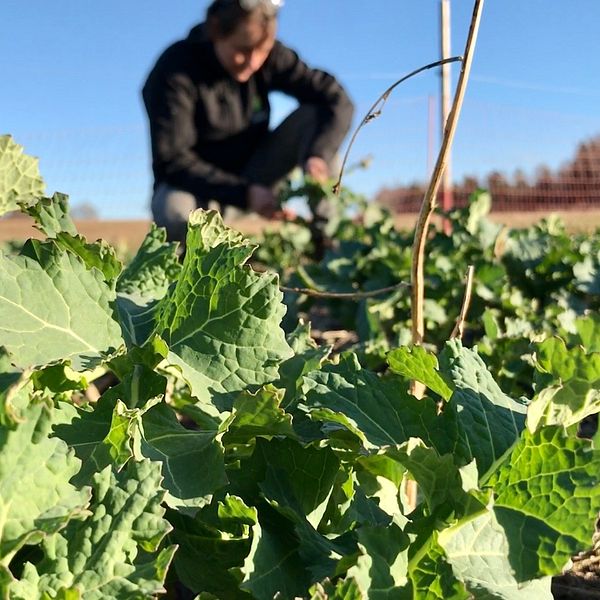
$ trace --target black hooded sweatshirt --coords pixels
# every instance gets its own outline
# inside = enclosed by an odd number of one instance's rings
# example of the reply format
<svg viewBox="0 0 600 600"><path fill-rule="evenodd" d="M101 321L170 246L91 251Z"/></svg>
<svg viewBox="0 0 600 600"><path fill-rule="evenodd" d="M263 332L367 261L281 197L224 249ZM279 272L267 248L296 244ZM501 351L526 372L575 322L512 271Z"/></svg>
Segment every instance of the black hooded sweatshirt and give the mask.
<svg viewBox="0 0 600 600"><path fill-rule="evenodd" d="M158 59L143 88L143 99L149 117L155 187L163 182L178 189L190 192L201 200L215 199L223 203L245 208L248 182L239 174L268 130L270 111L268 95L269 91L280 91L297 99L301 104L308 103L321 107L321 120L306 157L317 156L329 162L339 147L349 127L353 111L352 103L344 90L334 77L322 71L309 68L294 51L277 41L263 66L245 83L236 82L225 70L218 60L207 34L206 25L202 23L192 29L187 39L174 43Z"/></svg>

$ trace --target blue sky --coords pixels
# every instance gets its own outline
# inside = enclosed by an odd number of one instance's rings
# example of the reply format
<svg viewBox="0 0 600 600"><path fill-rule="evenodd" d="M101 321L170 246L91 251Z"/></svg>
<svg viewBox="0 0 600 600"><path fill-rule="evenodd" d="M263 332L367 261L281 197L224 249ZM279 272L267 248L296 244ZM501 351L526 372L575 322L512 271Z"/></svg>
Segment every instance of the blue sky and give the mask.
<svg viewBox="0 0 600 600"><path fill-rule="evenodd" d="M37 155L49 190L69 193L74 204L90 201L104 218L147 218L151 179L146 122L139 91L148 71L166 45L186 35L191 26L201 20L208 2L200 0L106 0L99 2L80 0L1 0L0 9L2 32L0 39L0 133L9 133L32 154ZM570 158L579 141L600 134L600 65L600 0L486 0L474 64L453 152L453 173L458 179L466 174L482 175L494 169L510 174L518 167L532 174L541 163L554 168ZM280 18L279 38L297 50L308 63L331 71L345 84L357 107L356 122L386 87L410 70L439 58L439 0L287 0ZM369 154L374 158L370 169L347 178L346 185L371 196L380 188L426 179L430 153L428 118L430 102L437 102L440 76L429 71L397 88L380 118L363 130L352 152L351 162ZM452 54L462 54L473 4L471 0L452 0ZM274 111L278 117L291 107L291 103L277 98ZM436 127L434 141L436 150L440 134Z"/></svg>

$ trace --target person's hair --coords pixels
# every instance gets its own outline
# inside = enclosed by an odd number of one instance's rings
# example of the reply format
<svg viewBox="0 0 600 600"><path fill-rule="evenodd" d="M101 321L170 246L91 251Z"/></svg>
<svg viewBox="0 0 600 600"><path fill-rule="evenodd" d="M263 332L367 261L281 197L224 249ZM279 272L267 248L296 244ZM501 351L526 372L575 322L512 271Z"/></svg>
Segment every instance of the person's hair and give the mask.
<svg viewBox="0 0 600 600"><path fill-rule="evenodd" d="M269 2L257 2L256 6L249 10L242 6L243 3L238 0L214 0L207 9L206 20L210 31L220 37L227 37L232 34L241 23L248 19L251 15L256 14L263 18L266 24L276 18L276 11L273 10Z"/></svg>

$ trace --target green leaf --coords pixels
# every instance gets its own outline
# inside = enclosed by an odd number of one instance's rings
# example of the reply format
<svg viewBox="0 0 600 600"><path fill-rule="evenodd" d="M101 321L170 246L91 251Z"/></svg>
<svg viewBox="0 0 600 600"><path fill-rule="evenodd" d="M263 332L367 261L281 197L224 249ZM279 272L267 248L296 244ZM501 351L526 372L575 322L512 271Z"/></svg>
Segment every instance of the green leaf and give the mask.
<svg viewBox="0 0 600 600"><path fill-rule="evenodd" d="M454 340L447 343L442 358L442 370L453 383L455 390L447 408L444 412L455 411L460 422L461 434L469 448L470 459L475 457L480 475L483 479L514 445L518 439L525 424L526 407L505 395L494 380L480 357L472 350L463 347L459 340Z"/></svg>
<svg viewBox="0 0 600 600"><path fill-rule="evenodd" d="M15 365L23 368L44 366L56 361L70 361L76 371L90 369L101 363L106 353L113 351L122 344L120 327L113 317L110 304L114 299L114 294L104 282L102 274L95 269L88 270L79 258L70 253L62 252L53 244L46 244L39 262L25 256L7 257L0 255L0 336Z"/></svg>
<svg viewBox="0 0 600 600"><path fill-rule="evenodd" d="M386 526L392 522L392 517L381 508L378 496L367 496L365 492L366 486L361 485L354 472L346 473L342 471L338 474L325 515L318 529L328 535L336 534L341 535L354 529L359 525ZM373 491L369 489L369 494Z"/></svg>
<svg viewBox="0 0 600 600"><path fill-rule="evenodd" d="M33 389L30 379L30 373L22 371L16 368L11 364L11 360L4 348L0 346L0 426L10 428L14 427L18 422L22 421L21 410L29 404L29 397Z"/></svg>
<svg viewBox="0 0 600 600"><path fill-rule="evenodd" d="M142 346L149 339L156 326L156 312L158 301L164 297L170 285L177 279L181 272L181 267L176 254L177 243L166 243L166 231L152 224L150 232L146 236L137 253L118 279L117 286L117 305L127 347Z"/></svg>
<svg viewBox="0 0 600 600"><path fill-rule="evenodd" d="M42 264L46 263L54 247L64 251L70 252L79 257L89 270L97 268L102 274L109 288L114 289L117 277L122 269L122 265L116 256L115 249L103 240L92 243L88 243L84 237L64 232L58 232L52 240L44 242L33 239L27 240L21 251L21 256L27 256Z"/></svg>
<svg viewBox="0 0 600 600"><path fill-rule="evenodd" d="M123 379L120 383L108 389L102 396L114 399L122 399L125 404L128 408L144 408L148 402L158 397L164 397L166 391L167 381L165 377L158 372L143 364L138 364L134 363Z"/></svg>
<svg viewBox="0 0 600 600"><path fill-rule="evenodd" d="M312 419L326 421L326 433L330 436L337 436L341 429L352 432L368 450L400 445L412 437L422 438L427 445L436 447L442 454L453 451L457 442L457 426L454 417L450 412L438 415L435 402L428 398L420 400L409 394L405 382L398 377L382 377L361 368L353 354L342 358L338 365L326 365L321 371L310 373L305 379L306 406Z"/></svg>
<svg viewBox="0 0 600 600"><path fill-rule="evenodd" d="M107 399L103 395L96 403L79 407L71 405L66 405L63 410L68 416L63 422L54 427L54 434L65 442L75 453L85 467L97 446L102 443L110 430L113 412L118 400Z"/></svg>
<svg viewBox="0 0 600 600"><path fill-rule="evenodd" d="M280 408L284 392L270 385L264 387L255 394L245 391L235 400L231 418L222 426L226 429L223 439L224 445L248 443L258 436L265 437L281 436L297 438L292 426L292 417Z"/></svg>
<svg viewBox="0 0 600 600"><path fill-rule="evenodd" d="M297 402L300 395L304 376L313 371L320 369L323 363L331 353L331 347L327 346L319 347L310 336L310 324L304 324L300 323L288 338L288 342L294 352L294 356L281 363L279 370L280 377L276 384L277 386L285 389L285 396L282 404L287 410Z"/></svg>
<svg viewBox="0 0 600 600"><path fill-rule="evenodd" d="M471 600L472 595L468 593L462 582L458 580L454 574L451 566L448 562L444 553L438 542L437 532L433 532L424 543L412 557L409 562L409 573L410 583L404 595L398 596L403 600L411 600L415 598L426 600Z"/></svg>
<svg viewBox="0 0 600 600"><path fill-rule="evenodd" d="M73 371L71 368L64 364L55 364L42 369L34 371L30 376L36 390L40 390L44 393L53 395L64 394L68 399L73 391L83 391L89 386L86 377Z"/></svg>
<svg viewBox="0 0 600 600"><path fill-rule="evenodd" d="M123 334L123 338L128 348L140 347L146 344L151 337L156 325L156 313L158 305L158 300L148 299L143 298L134 294L130 295L117 294L116 305Z"/></svg>
<svg viewBox="0 0 600 600"><path fill-rule="evenodd" d="M251 543L250 531L239 535L229 535L218 529L185 515L178 511L169 511L168 516L174 528L168 539L179 546L174 559L174 565L178 578L184 585L195 593L206 592L212 594L218 598L226 598L234 600L252 598L249 594L239 589L242 579L238 573L250 551ZM258 522L256 510L246 507L245 519L251 519L250 527Z"/></svg>
<svg viewBox="0 0 600 600"><path fill-rule="evenodd" d="M526 431L506 462L488 483L495 495L494 511L499 524L504 528L510 547L509 560L518 582L560 573L570 558L578 552L589 548L596 518L600 508L600 485L597 480L600 464L600 451L593 450L589 441L567 436L561 427L547 427L533 434Z"/></svg>
<svg viewBox="0 0 600 600"><path fill-rule="evenodd" d="M110 398L114 401L121 400L130 408L143 408L150 401L158 397L164 397L166 392L167 380L157 367L167 354L168 350L161 338L155 337L142 348L135 346L127 353L114 357L109 364L110 368L120 380L118 384L111 387L103 394L102 398Z"/></svg>
<svg viewBox="0 0 600 600"><path fill-rule="evenodd" d="M444 380L438 371L438 362L436 357L420 346L415 346L411 348L404 347L394 350L387 355L387 360L391 370L395 373L401 375L409 380L415 380L422 383L445 400L449 400L452 394L452 390Z"/></svg>
<svg viewBox="0 0 600 600"><path fill-rule="evenodd" d="M600 381L600 353L593 352L588 355L582 347L567 348L565 343L561 338L553 337L545 340L536 346L535 360L538 370L549 374L561 383L574 379L592 383Z"/></svg>
<svg viewBox="0 0 600 600"><path fill-rule="evenodd" d="M555 386L543 389L534 398L528 408L527 417L527 426L531 433L545 426L558 425L568 428L579 423L586 417L600 412L600 391L581 381L572 380L562 386Z"/></svg>
<svg viewBox="0 0 600 600"><path fill-rule="evenodd" d="M447 529L440 534L439 541L445 552L447 559L452 565L455 576L462 581L475 598L515 600L524 599L549 600L553 597L550 589L551 579L546 578L525 583L516 577L508 556L525 553L525 548L511 548L504 530L497 520L493 511L486 510Z"/></svg>
<svg viewBox="0 0 600 600"><path fill-rule="evenodd" d="M143 456L159 463L164 477L164 486L168 493L165 498L168 505L173 508L192 507L200 507L210 502L213 494L228 483L225 473L223 449L217 438L217 431L193 431L185 429L178 421L173 409L161 402L144 413L141 419L141 438L138 452Z"/></svg>
<svg viewBox="0 0 600 600"><path fill-rule="evenodd" d="M454 506L457 512L462 512L464 506L468 505L469 501L463 489L463 484L460 471L455 464L455 458L449 454L441 456L435 449L426 447L419 441L413 440L396 449L391 449L386 452L387 457L393 458L408 470L418 485L419 491L423 496L432 514L439 505Z"/></svg>
<svg viewBox="0 0 600 600"><path fill-rule="evenodd" d="M174 288L160 303L157 331L170 347L168 361L181 369L183 376L189 384L193 395L203 402L209 402L214 395L241 391L251 385L260 385L277 379L279 363L292 354L279 325L285 311L276 275L257 274L244 264L254 249L239 234L225 227L219 213L199 210L191 214L186 246L187 250L182 272Z"/></svg>
<svg viewBox="0 0 600 600"><path fill-rule="evenodd" d="M118 280L117 287L118 294L129 295L135 295L144 299L151 299L158 300L164 297L170 284L176 280L182 270L176 253L177 243L166 243L166 232L163 228L159 228L152 224L151 228L134 257L121 274Z"/></svg>
<svg viewBox="0 0 600 600"><path fill-rule="evenodd" d="M275 439L268 442L261 440L257 441L257 452L261 454L267 466L267 477L273 483L277 478L279 474L285 474L285 479L290 483L286 495L293 497L300 513L305 516L312 527L317 528L324 514L340 465L339 460L329 448L317 448L310 446L305 447L291 440L279 440ZM263 492L268 498L277 499L268 495L263 488ZM275 489L271 484L271 488L274 493ZM258 478L259 484L263 478Z"/></svg>
<svg viewBox="0 0 600 600"><path fill-rule="evenodd" d="M315 529L321 518L322 511L314 511L310 514L311 522L307 519L306 509L300 501L306 500L306 495L302 496L294 488L291 484L292 480L285 471L268 466L265 480L260 485L261 492L272 507L293 524L294 530L298 540L298 557L303 563L312 580L317 581L335 574L337 564L348 550L348 544L342 545L338 544L336 540L323 535Z"/></svg>
<svg viewBox="0 0 600 600"><path fill-rule="evenodd" d="M157 552L161 541L171 528L163 517L164 509L160 506L163 494L160 485L160 466L147 461L137 463L131 462L121 473L115 474L109 466L94 476L92 503L90 507L92 514L83 522L72 522L61 532L45 540L43 546L45 558L35 566L30 563L25 565L21 582L14 584L16 595L32 589L48 593L52 598L60 588L78 588L86 600L120 600L124 598L148 598L165 591L162 584L176 547L170 547Z"/></svg>
<svg viewBox="0 0 600 600"><path fill-rule="evenodd" d="M273 511L268 518L264 518L252 528L252 546L241 570L244 577L241 588L251 593L256 600L271 600L275 597L290 598L301 597L313 582L299 554L298 540L290 522Z"/></svg>
<svg viewBox="0 0 600 600"><path fill-rule="evenodd" d="M74 237L78 234L76 227L71 218L69 213L68 198L65 194L55 193L52 198L44 197L38 199L36 203L29 206L24 206L24 211L32 217L36 223L37 228L41 231L49 238L56 238L58 234L63 232L69 234Z"/></svg>
<svg viewBox="0 0 600 600"><path fill-rule="evenodd" d="M103 395L93 407L74 408L68 405L64 407L64 412L70 412L68 422L55 427L55 433L75 450L76 454L83 462L82 468L73 481L79 484L89 484L95 473L102 470L107 466L113 465L119 470L134 454L134 447L140 419L144 412L158 402L158 398L148 403L141 409L130 409L119 399Z"/></svg>
<svg viewBox="0 0 600 600"><path fill-rule="evenodd" d="M123 268L122 264L116 255L115 249L104 240L99 240L92 243L88 242L83 236L77 235L72 235L66 232L61 232L57 234L56 239L59 246L72 252L81 258L89 269L96 268L102 273L107 284L112 288L116 285L116 281Z"/></svg>
<svg viewBox="0 0 600 600"><path fill-rule="evenodd" d="M31 203L33 199L43 194L45 185L39 173L38 160L23 153L23 147L15 143L10 135L2 135L0 139L0 216L8 212L19 210L19 202L26 203Z"/></svg>
<svg viewBox="0 0 600 600"><path fill-rule="evenodd" d="M537 345L535 358L537 370L542 374L539 378L538 387L544 384L556 383L540 390L529 406L527 416L527 425L530 431L534 431L544 426L553 425L560 425L567 428L578 423L588 416L600 412L600 394L597 389L600 382L600 353L594 352L587 355L582 347L568 348L562 339L555 337L545 340Z"/></svg>
<svg viewBox="0 0 600 600"><path fill-rule="evenodd" d="M399 589L405 586L408 582L408 556L409 538L400 529L397 525L393 524L388 527L361 527L358 531L358 537L359 555L355 565L348 570L348 576L354 578L363 597L383 600L387 598L394 599L399 597Z"/></svg>
<svg viewBox="0 0 600 600"><path fill-rule="evenodd" d="M314 585L309 591L310 596L310 600L363 600L364 598L356 582L353 578L348 578L337 581L335 585L328 580Z"/></svg>
<svg viewBox="0 0 600 600"><path fill-rule="evenodd" d="M62 440L50 437L52 424L63 417L58 409L51 409L43 404L33 404L22 412L22 421L13 430L0 426L0 562L7 566L15 552L25 544L38 543L42 538L63 528L71 518L81 518L89 500L89 490L77 490L69 481L79 470L80 463Z"/></svg>
<svg viewBox="0 0 600 600"><path fill-rule="evenodd" d="M581 343L588 353L593 352L600 352L600 316L595 313L578 318L575 322L575 324Z"/></svg>

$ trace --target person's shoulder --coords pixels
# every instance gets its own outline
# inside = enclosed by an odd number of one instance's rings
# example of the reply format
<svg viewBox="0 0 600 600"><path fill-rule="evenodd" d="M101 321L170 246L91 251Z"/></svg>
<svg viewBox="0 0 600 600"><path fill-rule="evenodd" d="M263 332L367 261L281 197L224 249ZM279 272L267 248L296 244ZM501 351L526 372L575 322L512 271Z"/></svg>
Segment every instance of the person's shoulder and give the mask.
<svg viewBox="0 0 600 600"><path fill-rule="evenodd" d="M298 55L295 51L279 40L276 40L267 60L264 66L270 71L277 71L288 66L292 62L298 59Z"/></svg>
<svg viewBox="0 0 600 600"><path fill-rule="evenodd" d="M187 65L193 65L193 52L188 41L184 39L175 42L168 46L160 55L156 63L156 67L161 70L179 70Z"/></svg>
<svg viewBox="0 0 600 600"><path fill-rule="evenodd" d="M174 76L183 76L195 81L213 77L216 70L212 53L206 44L198 43L187 38L176 42L165 49L156 62L153 71L156 76L165 79L169 79Z"/></svg>

